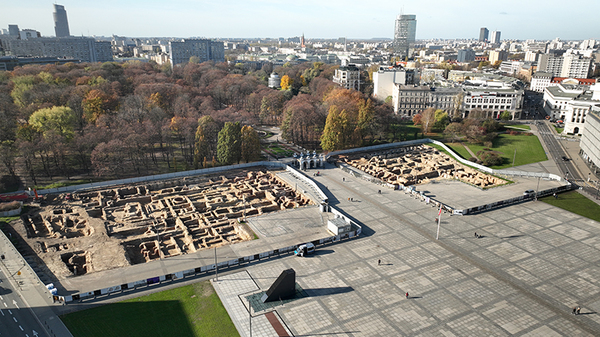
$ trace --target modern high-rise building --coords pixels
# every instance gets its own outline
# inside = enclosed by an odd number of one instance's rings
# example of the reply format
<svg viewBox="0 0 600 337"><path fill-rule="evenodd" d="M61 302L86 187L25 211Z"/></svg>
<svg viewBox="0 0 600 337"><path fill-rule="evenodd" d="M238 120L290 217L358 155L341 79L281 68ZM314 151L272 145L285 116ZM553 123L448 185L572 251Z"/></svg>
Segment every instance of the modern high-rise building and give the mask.
<svg viewBox="0 0 600 337"><path fill-rule="evenodd" d="M479 38L479 42L484 42L488 41L489 31L487 28L483 27L480 30Z"/></svg>
<svg viewBox="0 0 600 337"><path fill-rule="evenodd" d="M584 57L583 55L573 54L569 54L561 56L556 56L552 54L541 54L538 60L538 71L551 73L555 77L584 78L588 78L589 74L591 71L593 63L591 58Z"/></svg>
<svg viewBox="0 0 600 337"><path fill-rule="evenodd" d="M54 4L54 10L53 15L55 26L55 31L56 37L69 37L70 35L66 11L62 5Z"/></svg>
<svg viewBox="0 0 600 337"><path fill-rule="evenodd" d="M500 44L501 32L499 31L493 31L491 32L490 43L495 44Z"/></svg>
<svg viewBox="0 0 600 337"><path fill-rule="evenodd" d="M224 46L222 42L218 42L206 39L184 39L180 41L173 41L169 42L169 52L171 65L174 66L178 64L189 63L190 57L194 56L198 57L200 63L205 62L210 60L218 62L224 62Z"/></svg>
<svg viewBox="0 0 600 337"><path fill-rule="evenodd" d="M8 27L9 33L10 36L17 37L19 36L19 29L18 25L10 25L9 23Z"/></svg>
<svg viewBox="0 0 600 337"><path fill-rule="evenodd" d="M416 33L416 15L404 15L402 14L397 16L395 24L394 39L394 53L402 58L406 57L410 57L414 52L414 48Z"/></svg>

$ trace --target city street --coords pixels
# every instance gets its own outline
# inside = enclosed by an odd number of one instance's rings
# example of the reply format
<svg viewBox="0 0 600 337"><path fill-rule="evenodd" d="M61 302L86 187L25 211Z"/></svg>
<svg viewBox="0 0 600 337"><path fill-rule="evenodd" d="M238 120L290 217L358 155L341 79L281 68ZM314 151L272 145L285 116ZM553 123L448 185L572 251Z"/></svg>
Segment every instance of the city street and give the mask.
<svg viewBox="0 0 600 337"><path fill-rule="evenodd" d="M9 275L5 272L4 268L0 268L0 336L14 337L21 336L29 337L38 336L48 336L38 321L34 314L23 301L18 294L18 290L14 288L9 279Z"/></svg>

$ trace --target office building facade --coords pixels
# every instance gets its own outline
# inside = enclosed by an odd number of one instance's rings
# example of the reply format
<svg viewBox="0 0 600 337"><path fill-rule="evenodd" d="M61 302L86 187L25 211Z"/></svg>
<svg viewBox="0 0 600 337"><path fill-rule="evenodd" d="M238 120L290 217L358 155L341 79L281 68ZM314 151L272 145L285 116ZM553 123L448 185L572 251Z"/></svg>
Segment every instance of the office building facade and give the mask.
<svg viewBox="0 0 600 337"><path fill-rule="evenodd" d="M2 42L4 49L8 51L10 55L16 56L51 57L63 57L76 59L85 62L104 62L113 61L111 45L110 41L97 41L93 38L81 37L70 37L68 38L37 38L25 40L16 39L4 40Z"/></svg>
<svg viewBox="0 0 600 337"><path fill-rule="evenodd" d="M490 43L495 44L500 44L501 36L501 32L499 31L493 31L491 32Z"/></svg>
<svg viewBox="0 0 600 337"><path fill-rule="evenodd" d="M489 35L489 31L487 28L483 27L480 30L479 38L479 42L487 42L488 40Z"/></svg>
<svg viewBox="0 0 600 337"><path fill-rule="evenodd" d="M169 42L169 52L171 65L175 66L179 64L189 63L190 57L195 56L199 58L200 63L208 61L224 62L224 46L222 42L217 42L206 39L186 39L179 41L173 41Z"/></svg>
<svg viewBox="0 0 600 337"><path fill-rule="evenodd" d="M463 50L458 50L457 59L457 61L462 63L474 61L475 59L475 52L471 49L461 49Z"/></svg>
<svg viewBox="0 0 600 337"><path fill-rule="evenodd" d="M353 63L348 65L343 65L337 69L335 71L332 81L337 84L347 89L360 90L360 71Z"/></svg>
<svg viewBox="0 0 600 337"><path fill-rule="evenodd" d="M54 10L53 14L54 22L55 34L57 38L64 37L69 37L70 34L66 11L62 5L54 4Z"/></svg>
<svg viewBox="0 0 600 337"><path fill-rule="evenodd" d="M550 54L544 54L539 56L538 67L538 71L547 72L553 74L554 77L587 78L591 71L593 62L591 58L576 54L570 54L561 56L557 56Z"/></svg>
<svg viewBox="0 0 600 337"><path fill-rule="evenodd" d="M395 24L394 39L394 53L402 58L409 57L414 53L414 48L416 36L416 15L401 15L403 14L397 16Z"/></svg>

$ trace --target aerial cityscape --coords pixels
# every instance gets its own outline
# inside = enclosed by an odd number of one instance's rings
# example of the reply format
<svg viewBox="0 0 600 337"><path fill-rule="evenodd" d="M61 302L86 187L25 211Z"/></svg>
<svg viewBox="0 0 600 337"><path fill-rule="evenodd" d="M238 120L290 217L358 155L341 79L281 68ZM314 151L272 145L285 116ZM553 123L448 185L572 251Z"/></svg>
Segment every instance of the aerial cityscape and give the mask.
<svg viewBox="0 0 600 337"><path fill-rule="evenodd" d="M600 36L596 10L555 1L503 2L501 6L485 6L478 2L427 0L416 4L341 2L290 4L276 1L190 2L69 2L50 4L38 0L3 4L0 20L0 302L0 336L529 336L600 336Z"/></svg>

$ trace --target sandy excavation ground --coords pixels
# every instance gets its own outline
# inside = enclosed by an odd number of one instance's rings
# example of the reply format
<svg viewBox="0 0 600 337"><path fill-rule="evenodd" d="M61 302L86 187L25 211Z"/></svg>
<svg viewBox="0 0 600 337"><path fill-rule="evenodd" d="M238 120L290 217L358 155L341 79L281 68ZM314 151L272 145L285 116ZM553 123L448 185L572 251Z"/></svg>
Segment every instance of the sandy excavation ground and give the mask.
<svg viewBox="0 0 600 337"><path fill-rule="evenodd" d="M449 156L430 146L424 145L396 148L369 154L363 153L348 155L340 155L339 160L359 169L370 175L390 184L407 186L426 183L433 179L441 178L446 179L455 179L482 188L487 188L506 184L507 181L491 175L486 174L461 164Z"/></svg>
<svg viewBox="0 0 600 337"><path fill-rule="evenodd" d="M254 216L285 209L300 207L311 203L309 198L297 192L274 174L267 171L236 171L217 176L199 176L134 185L121 186L66 195L48 196L45 206L23 215L20 224L13 222L13 227L27 242L50 271L59 279L131 265L253 239L253 234L247 225L238 223L246 216Z"/></svg>

